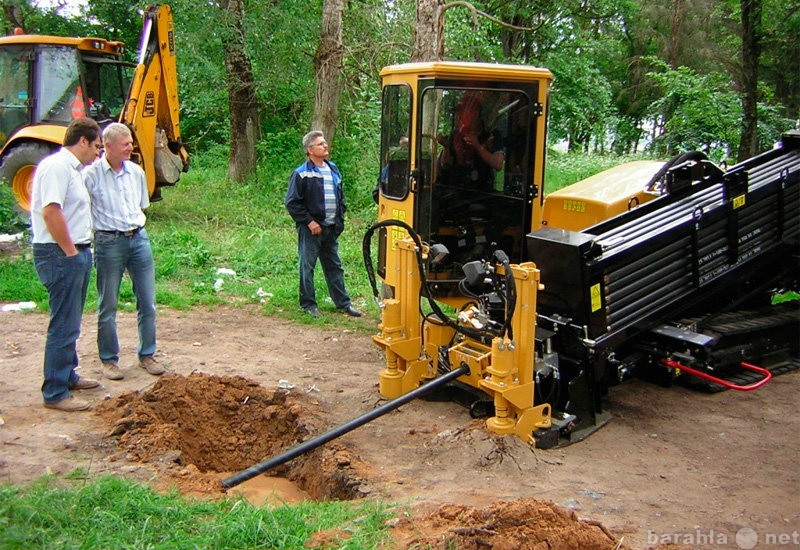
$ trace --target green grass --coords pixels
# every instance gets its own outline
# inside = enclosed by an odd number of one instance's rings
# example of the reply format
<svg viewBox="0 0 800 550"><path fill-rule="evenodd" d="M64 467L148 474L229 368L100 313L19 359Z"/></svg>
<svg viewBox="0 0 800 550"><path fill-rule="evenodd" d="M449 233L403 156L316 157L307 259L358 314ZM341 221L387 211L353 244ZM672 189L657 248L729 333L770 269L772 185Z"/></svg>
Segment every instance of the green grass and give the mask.
<svg viewBox="0 0 800 550"><path fill-rule="evenodd" d="M341 539L335 546L342 549L362 549L377 548L388 538L385 521L390 515L388 506L370 501L303 503L295 506L255 507L239 497L214 502L186 499L176 492L158 493L143 485L120 478L107 476L88 484L45 477L26 487L0 486L0 550L101 549L245 549L302 549L310 535L318 531L335 530Z"/></svg>
<svg viewBox="0 0 800 550"><path fill-rule="evenodd" d="M283 197L292 167L262 169L262 175L243 185L231 184L226 177L224 152L212 151L194 157L192 169L184 175L178 185L162 190L164 200L151 204L147 226L156 263L157 303L162 307L182 309L200 306L259 304L265 314L284 316L302 322L326 325L339 322L336 315L314 320L302 313L297 304L297 260L294 224L283 206ZM348 180L348 204L367 205L348 210L347 227L340 240L340 251L345 269L346 285L356 307L366 310L375 318L378 314L364 268L361 249L363 234L376 218L375 207L363 199L371 193L373 180L360 181ZM36 275L28 248L22 257L0 257L0 302L35 301L39 309L47 310L47 295ZM546 191L550 192L625 160L615 157L551 153L548 159ZM315 280L322 311L334 309L319 271ZM133 295L128 278L122 284L120 309L134 310ZM93 278L87 299L87 312L96 310L97 297ZM375 322L367 318L360 326L372 331ZM234 271L236 275L218 274L220 268Z"/></svg>

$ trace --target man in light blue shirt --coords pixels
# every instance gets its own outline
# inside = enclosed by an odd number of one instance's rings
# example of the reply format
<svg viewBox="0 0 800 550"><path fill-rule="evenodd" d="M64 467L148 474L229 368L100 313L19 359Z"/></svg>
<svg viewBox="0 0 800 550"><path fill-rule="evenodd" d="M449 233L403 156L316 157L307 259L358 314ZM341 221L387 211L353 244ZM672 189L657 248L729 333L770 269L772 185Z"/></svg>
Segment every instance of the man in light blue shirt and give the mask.
<svg viewBox="0 0 800 550"><path fill-rule="evenodd" d="M129 160L134 147L131 132L124 124L112 123L103 130L104 156L87 169L85 175L86 187L91 197L91 214L94 227L95 263L97 274L98 306L98 324L97 343L104 377L117 381L124 376L119 367L119 347L116 320L120 284L125 270L130 275L136 299L139 343L137 350L140 366L152 375L161 375L166 371L153 357L156 350L156 323L154 262L145 226L146 218L144 211L150 204L146 176L138 165Z"/></svg>

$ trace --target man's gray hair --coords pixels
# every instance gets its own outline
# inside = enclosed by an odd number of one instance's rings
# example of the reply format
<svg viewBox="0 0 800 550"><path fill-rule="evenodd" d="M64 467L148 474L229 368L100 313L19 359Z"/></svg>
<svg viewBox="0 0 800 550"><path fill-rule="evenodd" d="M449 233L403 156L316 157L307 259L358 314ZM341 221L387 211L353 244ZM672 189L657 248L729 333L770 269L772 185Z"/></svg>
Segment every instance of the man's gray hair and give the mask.
<svg viewBox="0 0 800 550"><path fill-rule="evenodd" d="M102 136L103 138L103 142L116 142L117 139L121 137L132 137L130 129L124 124L115 122L110 124L104 128Z"/></svg>
<svg viewBox="0 0 800 550"><path fill-rule="evenodd" d="M319 130L313 130L304 135L302 142L304 151L313 146L315 141L320 137L324 137L324 133Z"/></svg>

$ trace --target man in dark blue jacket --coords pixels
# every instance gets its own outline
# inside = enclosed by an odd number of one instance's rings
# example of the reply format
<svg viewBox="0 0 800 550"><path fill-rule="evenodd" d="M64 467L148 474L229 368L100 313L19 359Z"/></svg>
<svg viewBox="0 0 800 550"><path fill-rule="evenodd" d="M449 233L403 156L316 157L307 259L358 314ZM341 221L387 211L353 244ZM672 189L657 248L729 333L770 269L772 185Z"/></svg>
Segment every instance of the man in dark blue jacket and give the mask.
<svg viewBox="0 0 800 550"><path fill-rule="evenodd" d="M329 159L329 148L322 131L311 131L304 136L303 145L308 159L292 172L285 198L285 205L296 224L298 235L298 252L300 267L299 300L301 308L314 317L321 316L316 300L313 278L317 259L321 263L330 296L336 308L353 317L361 317L361 312L352 307L350 298L345 289L344 274L338 250L338 237L344 229L344 213L346 209L342 187L342 179L339 169Z"/></svg>

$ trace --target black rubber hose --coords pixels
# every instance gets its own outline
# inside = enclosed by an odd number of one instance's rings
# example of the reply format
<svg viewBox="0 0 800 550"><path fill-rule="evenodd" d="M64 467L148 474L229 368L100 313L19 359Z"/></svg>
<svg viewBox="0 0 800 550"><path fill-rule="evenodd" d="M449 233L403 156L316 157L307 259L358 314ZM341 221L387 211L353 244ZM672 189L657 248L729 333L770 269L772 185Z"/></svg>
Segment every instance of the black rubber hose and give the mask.
<svg viewBox="0 0 800 550"><path fill-rule="evenodd" d="M457 331L486 345L490 344L494 334L488 331L481 331L460 325L452 320L442 311L437 302L433 299L427 283L422 256L422 241L412 227L399 220L389 219L377 223L371 226L367 231L362 242L362 250L366 271L376 299L379 295L371 257L371 237L376 230L382 227L396 226L405 229L414 241L417 248L416 256L421 282L420 295L425 297L434 313L441 319L443 323Z"/></svg>
<svg viewBox="0 0 800 550"><path fill-rule="evenodd" d="M222 487L226 489L240 484L270 469L308 452L361 426L384 415L389 412L463 375L469 374L470 370L466 363L440 377L436 378L417 388L334 429L300 444L272 458L250 467L227 478L222 481Z"/></svg>
<svg viewBox="0 0 800 550"><path fill-rule="evenodd" d="M699 151L688 151L679 154L673 157L664 164L644 187L644 189L649 189L666 174L669 169L682 163L688 161L696 161L707 160L707 156L703 153Z"/></svg>

